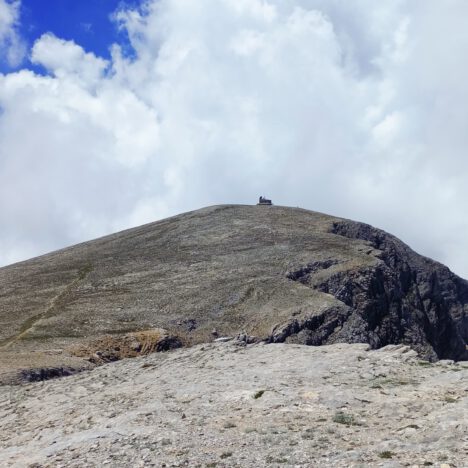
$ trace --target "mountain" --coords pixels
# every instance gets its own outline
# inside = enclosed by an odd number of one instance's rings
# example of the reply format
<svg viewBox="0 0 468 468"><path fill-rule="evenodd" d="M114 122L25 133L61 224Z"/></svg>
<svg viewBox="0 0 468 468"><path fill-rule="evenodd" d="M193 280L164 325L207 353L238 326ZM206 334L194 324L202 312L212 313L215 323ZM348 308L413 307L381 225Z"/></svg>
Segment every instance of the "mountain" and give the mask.
<svg viewBox="0 0 468 468"><path fill-rule="evenodd" d="M271 206L222 205L201 209L94 240L0 269L0 375L30 375L30 370L50 368L59 373L90 365L85 352L75 352L88 344L91 350L108 335L127 337L135 332L159 329L168 347L208 342L218 337L242 334L247 341L261 340L313 345L366 342L373 348L400 343L409 345L425 359L467 360L468 324L468 283L440 264L417 254L395 237L368 225L298 208Z"/></svg>

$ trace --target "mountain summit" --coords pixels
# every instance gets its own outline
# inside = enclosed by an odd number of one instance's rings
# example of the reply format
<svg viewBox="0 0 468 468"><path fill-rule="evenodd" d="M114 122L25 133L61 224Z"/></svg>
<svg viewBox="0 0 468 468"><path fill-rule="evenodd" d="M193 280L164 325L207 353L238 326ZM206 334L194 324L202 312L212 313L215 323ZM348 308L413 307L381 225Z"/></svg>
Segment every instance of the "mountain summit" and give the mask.
<svg viewBox="0 0 468 468"><path fill-rule="evenodd" d="M443 265L417 254L395 237L368 225L302 209L276 206L223 205L201 209L94 240L0 269L0 374L24 372L28 369L77 367L85 359L74 357L70 350L108 335L117 336L134 332L157 329L187 345L211 341L217 337L243 335L244 339L316 345L338 343L369 343L373 349L400 343L409 345L425 359L467 360L468 324L468 282L458 277Z"/></svg>

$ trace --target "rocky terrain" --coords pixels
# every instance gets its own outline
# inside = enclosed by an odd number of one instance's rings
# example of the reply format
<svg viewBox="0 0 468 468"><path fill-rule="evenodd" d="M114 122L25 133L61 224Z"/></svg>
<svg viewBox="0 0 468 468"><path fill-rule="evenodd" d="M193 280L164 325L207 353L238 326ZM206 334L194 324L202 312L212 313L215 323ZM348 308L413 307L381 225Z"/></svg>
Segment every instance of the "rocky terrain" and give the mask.
<svg viewBox="0 0 468 468"><path fill-rule="evenodd" d="M366 344L337 344L317 347L291 344L247 344L243 341L232 340L195 346L112 363L69 377L17 386L0 386L0 466L5 467L234 467L434 467L441 468L466 467L468 458L468 363L442 360L435 363L423 361L407 346L390 346L368 352Z"/></svg>
<svg viewBox="0 0 468 468"><path fill-rule="evenodd" d="M410 345L424 359L467 360L468 322L468 283L440 264L417 254L395 237L367 225L297 208L270 206L223 205L206 208L115 234L0 269L0 383L28 381L68 374L129 355L119 349L144 350L161 347L158 342L129 344L136 339L134 333L145 332L147 337L162 332L166 343L188 346L212 341L220 336L243 333L248 341L283 342L313 345L368 342L373 349L398 343Z"/></svg>

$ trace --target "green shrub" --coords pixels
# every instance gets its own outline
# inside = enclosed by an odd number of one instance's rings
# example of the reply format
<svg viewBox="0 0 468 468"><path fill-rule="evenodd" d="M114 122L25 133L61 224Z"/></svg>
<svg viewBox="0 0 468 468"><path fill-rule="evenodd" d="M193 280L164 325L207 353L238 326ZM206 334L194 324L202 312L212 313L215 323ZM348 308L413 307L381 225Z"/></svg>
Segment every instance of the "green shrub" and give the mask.
<svg viewBox="0 0 468 468"><path fill-rule="evenodd" d="M266 390L260 390L256 392L253 396L254 399L258 399L262 397Z"/></svg>
<svg viewBox="0 0 468 468"><path fill-rule="evenodd" d="M351 425L360 425L355 419L353 415L345 413L341 411L340 411L336 413L335 414L333 418L333 422L350 426Z"/></svg>

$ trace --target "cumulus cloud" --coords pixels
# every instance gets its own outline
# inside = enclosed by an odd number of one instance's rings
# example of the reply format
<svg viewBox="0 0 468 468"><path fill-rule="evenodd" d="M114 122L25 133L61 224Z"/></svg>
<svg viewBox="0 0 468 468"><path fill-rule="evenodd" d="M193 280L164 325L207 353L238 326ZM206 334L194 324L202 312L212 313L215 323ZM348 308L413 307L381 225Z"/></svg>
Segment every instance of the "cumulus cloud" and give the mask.
<svg viewBox="0 0 468 468"><path fill-rule="evenodd" d="M11 66L16 66L20 64L25 54L25 45L17 31L17 27L19 19L20 0L0 0L0 60L6 61Z"/></svg>
<svg viewBox="0 0 468 468"><path fill-rule="evenodd" d="M30 60L47 68L48 76L39 76L26 69L0 77L0 217L3 227L0 236L0 261L5 263L85 239L187 210L215 203L253 203L261 192L280 204L301 206L369 222L397 234L419 251L442 261L468 278L467 218L463 204L468 192L466 181L467 113L463 105L468 93L468 69L463 62L468 50L468 34L463 21L468 11L468 4L462 0L415 2L390 2L322 0L162 0L144 2L140 8L115 12L115 24L127 33L134 53L115 43L109 62L75 44L47 33L33 45Z"/></svg>
<svg viewBox="0 0 468 468"><path fill-rule="evenodd" d="M42 65L52 74L58 78L67 79L71 79L75 78L86 84L96 84L99 80L103 78L103 74L107 66L107 62L91 53L87 53L79 46L72 41L67 41L56 38L52 33L47 33L42 36L34 45L31 52L31 61L36 64Z"/></svg>

